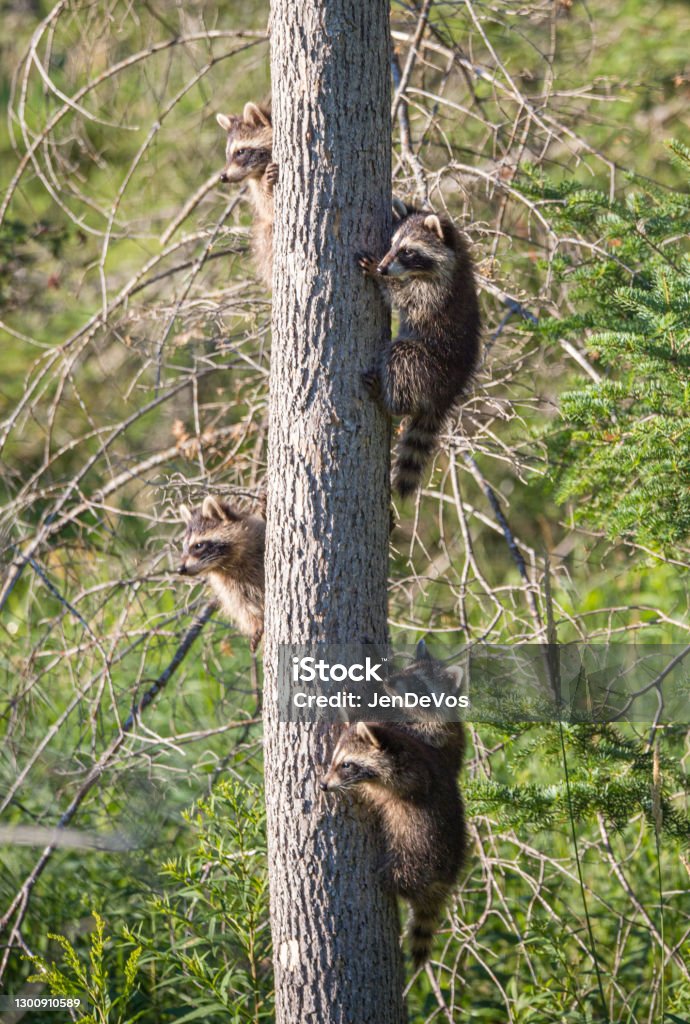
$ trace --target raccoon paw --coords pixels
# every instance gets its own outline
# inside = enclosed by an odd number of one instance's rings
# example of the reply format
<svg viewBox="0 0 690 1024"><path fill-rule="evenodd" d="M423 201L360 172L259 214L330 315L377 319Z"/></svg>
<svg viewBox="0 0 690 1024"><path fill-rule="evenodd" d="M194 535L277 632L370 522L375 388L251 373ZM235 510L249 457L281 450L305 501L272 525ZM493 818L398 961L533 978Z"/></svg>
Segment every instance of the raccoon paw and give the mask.
<svg viewBox="0 0 690 1024"><path fill-rule="evenodd" d="M371 369L361 374L361 379L365 389L371 398L378 399L381 395L381 384L379 375L376 369Z"/></svg>
<svg viewBox="0 0 690 1024"><path fill-rule="evenodd" d="M277 163L271 162L266 166L265 177L267 184L274 186L279 181L279 167Z"/></svg>
<svg viewBox="0 0 690 1024"><path fill-rule="evenodd" d="M357 254L357 260L358 264L365 274L369 276L377 276L378 272L377 270L378 264L376 260L373 257L366 253L361 252Z"/></svg>
<svg viewBox="0 0 690 1024"><path fill-rule="evenodd" d="M266 522L267 514L267 490L264 488L257 497L258 508L258 512L261 518Z"/></svg>

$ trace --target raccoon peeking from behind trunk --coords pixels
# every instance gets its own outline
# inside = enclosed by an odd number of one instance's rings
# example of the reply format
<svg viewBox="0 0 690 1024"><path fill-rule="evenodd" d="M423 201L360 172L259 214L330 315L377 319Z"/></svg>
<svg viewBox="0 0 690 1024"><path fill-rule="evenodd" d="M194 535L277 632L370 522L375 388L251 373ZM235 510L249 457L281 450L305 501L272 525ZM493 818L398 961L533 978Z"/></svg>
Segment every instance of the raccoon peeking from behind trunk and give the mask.
<svg viewBox="0 0 690 1024"><path fill-rule="evenodd" d="M273 190L278 178L278 165L272 161L273 130L270 110L267 106L247 103L241 116L218 114L216 119L221 128L227 133L226 152L226 164L219 178L222 183L248 181L250 200L254 210L254 222L252 238L252 248L256 266L263 281L270 290L272 285L273 243L273 223L274 217Z"/></svg>
<svg viewBox="0 0 690 1024"><path fill-rule="evenodd" d="M179 513L186 526L182 560L178 570L182 576L206 576L222 610L243 634L250 636L250 650L255 653L263 634L264 605L265 503L261 502L262 515L256 516L236 509L227 503L209 495L205 497L199 511L192 512L187 506L180 506Z"/></svg>
<svg viewBox="0 0 690 1024"><path fill-rule="evenodd" d="M363 375L365 386L390 414L409 417L397 450L393 472L393 487L403 498L415 491L446 419L468 387L478 361L481 321L472 263L466 243L450 219L445 216L415 209L398 202L394 208L395 228L389 252L379 261L362 253L358 258L361 268L382 287L400 319L398 334L382 352L374 366Z"/></svg>

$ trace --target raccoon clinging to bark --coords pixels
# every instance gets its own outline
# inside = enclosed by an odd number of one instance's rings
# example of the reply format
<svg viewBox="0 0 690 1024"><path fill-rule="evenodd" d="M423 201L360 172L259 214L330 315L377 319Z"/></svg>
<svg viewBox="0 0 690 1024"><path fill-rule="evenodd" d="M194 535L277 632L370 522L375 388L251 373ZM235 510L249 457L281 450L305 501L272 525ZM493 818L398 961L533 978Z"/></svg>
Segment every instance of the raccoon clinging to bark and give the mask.
<svg viewBox="0 0 690 1024"><path fill-rule="evenodd" d="M220 176L221 183L247 181L255 218L252 240L252 249L259 274L269 289L272 285L273 241L273 190L278 178L278 166L272 160L273 131L270 110L266 107L247 102L241 116L218 114L217 121L221 128L227 132L226 155L226 165Z"/></svg>
<svg viewBox="0 0 690 1024"><path fill-rule="evenodd" d="M250 650L255 652L263 635L264 613L264 579L265 511L261 517L238 511L228 504L211 496L206 496L199 511L193 512L183 505L179 509L180 515L186 525L182 560L178 572L187 576L206 575L223 612L237 625L242 633L251 637Z"/></svg>
<svg viewBox="0 0 690 1024"><path fill-rule="evenodd" d="M400 322L398 335L382 353L378 361L363 377L366 387L384 406L390 414L409 417L396 454L393 476L393 487L403 498L416 490L445 420L468 386L477 363L479 352L480 316L472 264L466 243L448 217L399 205L394 210L397 222L389 252L378 262L368 255L359 255L359 265L385 289L392 305L399 313Z"/></svg>
<svg viewBox="0 0 690 1024"><path fill-rule="evenodd" d="M429 958L434 933L464 860L467 841L464 808L457 781L463 745L461 732L424 726L419 731L412 725L357 722L347 727L339 739L326 774L319 785L323 791L355 790L378 814L383 828L387 852L385 864L397 893L410 903L411 913L408 935L413 962L418 967Z"/></svg>

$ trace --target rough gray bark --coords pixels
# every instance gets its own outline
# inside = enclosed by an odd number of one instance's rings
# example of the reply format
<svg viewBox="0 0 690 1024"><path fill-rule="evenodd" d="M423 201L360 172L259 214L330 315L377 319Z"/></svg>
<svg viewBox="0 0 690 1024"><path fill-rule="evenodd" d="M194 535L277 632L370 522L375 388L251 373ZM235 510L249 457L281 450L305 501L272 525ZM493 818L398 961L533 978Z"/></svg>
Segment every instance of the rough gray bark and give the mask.
<svg viewBox="0 0 690 1024"><path fill-rule="evenodd" d="M265 664L265 762L272 924L275 953L278 1024L400 1024L405 1019L396 906L376 870L381 851L373 823L352 805L327 800L316 785L333 740L314 726L294 726L277 721L276 678L279 644L320 640L343 643L385 639L389 514L389 429L386 419L365 394L359 380L388 331L388 315L375 289L360 275L354 254L361 248L383 253L390 224L390 117L388 0L273 0L271 17L274 156L280 167L276 203L269 441Z"/></svg>

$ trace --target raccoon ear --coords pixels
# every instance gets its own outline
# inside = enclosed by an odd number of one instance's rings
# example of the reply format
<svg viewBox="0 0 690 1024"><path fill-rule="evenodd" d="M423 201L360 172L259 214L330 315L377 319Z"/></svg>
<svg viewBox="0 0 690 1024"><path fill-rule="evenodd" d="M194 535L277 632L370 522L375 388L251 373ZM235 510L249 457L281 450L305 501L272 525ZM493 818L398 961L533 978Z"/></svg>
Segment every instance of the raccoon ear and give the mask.
<svg viewBox="0 0 690 1024"><path fill-rule="evenodd" d="M460 665L452 665L445 668L443 674L445 678L450 680L451 686L455 689L459 689L464 681L465 675L465 669Z"/></svg>
<svg viewBox="0 0 690 1024"><path fill-rule="evenodd" d="M432 660L428 649L425 640L421 639L418 643L416 649L416 660L420 661L424 660L428 661Z"/></svg>
<svg viewBox="0 0 690 1024"><path fill-rule="evenodd" d="M185 524L189 524L193 517L191 510L185 505L180 505L178 510L180 517Z"/></svg>
<svg viewBox="0 0 690 1024"><path fill-rule="evenodd" d="M228 507L211 495L207 495L203 501L201 511L203 517L211 519L215 519L221 521L228 521L236 517L232 515Z"/></svg>
<svg viewBox="0 0 690 1024"><path fill-rule="evenodd" d="M444 241L444 236L442 224L438 216L433 213L425 218L424 222L424 226L426 229L435 233L441 241Z"/></svg>
<svg viewBox="0 0 690 1024"><path fill-rule="evenodd" d="M216 118L217 122L223 130L229 133L233 131L235 126L233 119L227 115L221 113L217 113Z"/></svg>
<svg viewBox="0 0 690 1024"><path fill-rule="evenodd" d="M246 124L253 127L271 127L271 119L267 112L252 102L248 102L244 107L243 118Z"/></svg>
<svg viewBox="0 0 690 1024"><path fill-rule="evenodd" d="M360 721L356 723L355 732L358 738L364 742L380 750L382 745L378 735L376 726Z"/></svg>
<svg viewBox="0 0 690 1024"><path fill-rule="evenodd" d="M402 200L394 195L392 203L393 220L394 224L397 224L408 216L412 209Z"/></svg>

